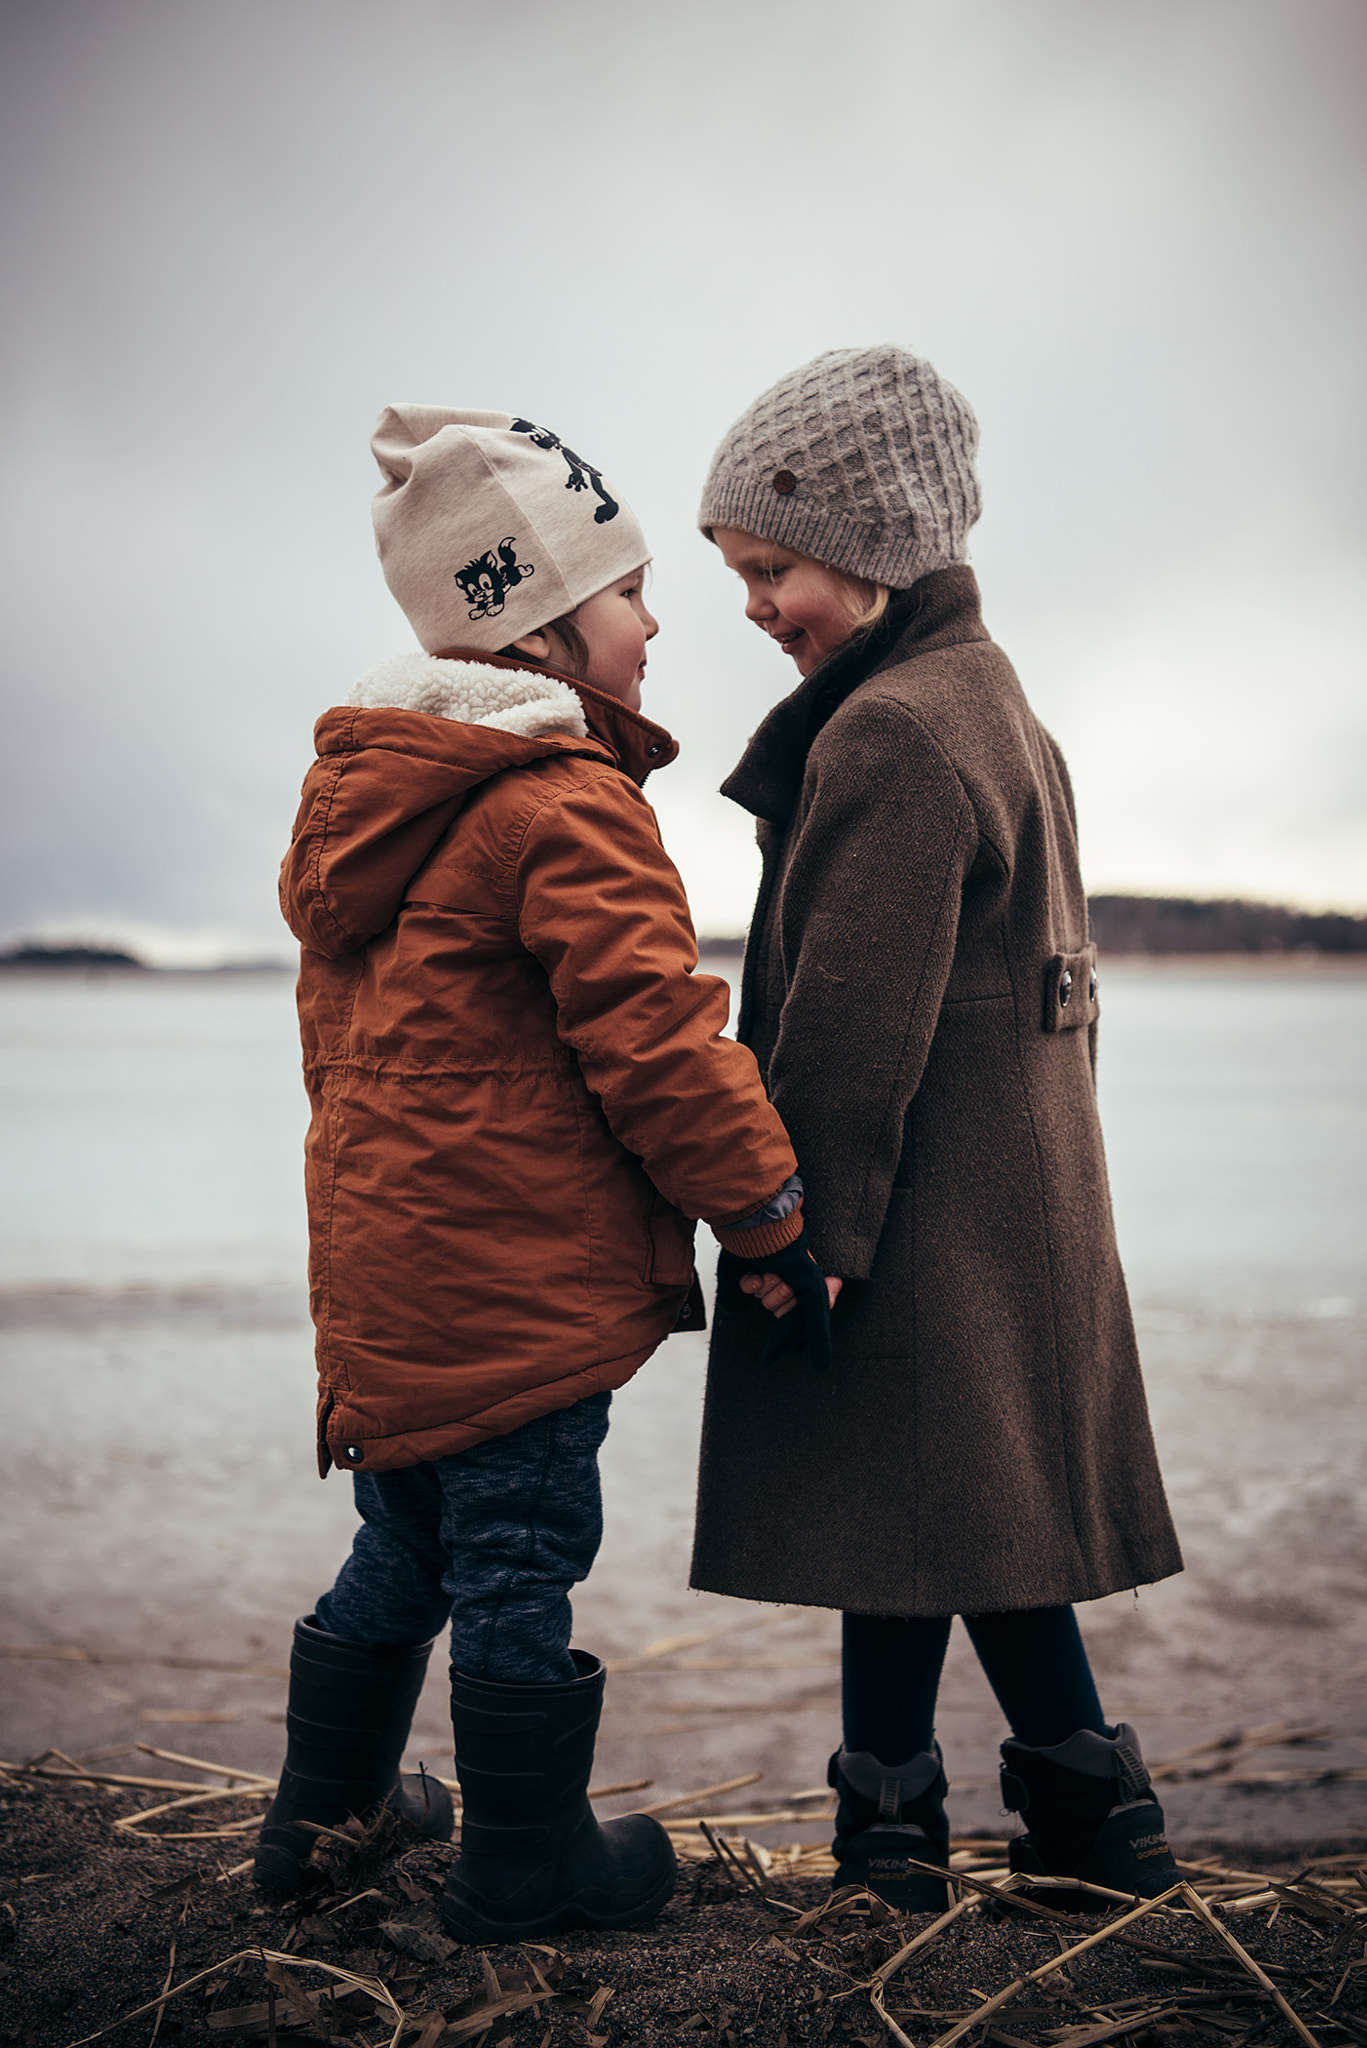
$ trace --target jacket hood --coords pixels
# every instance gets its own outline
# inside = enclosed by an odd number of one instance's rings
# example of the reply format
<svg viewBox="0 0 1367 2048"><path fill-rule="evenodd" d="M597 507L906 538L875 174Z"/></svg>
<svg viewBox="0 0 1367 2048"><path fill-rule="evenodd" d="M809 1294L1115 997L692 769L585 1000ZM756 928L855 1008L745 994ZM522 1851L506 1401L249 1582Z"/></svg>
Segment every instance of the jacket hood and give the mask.
<svg viewBox="0 0 1367 2048"><path fill-rule="evenodd" d="M609 760L638 782L677 756L677 746L668 733L602 693L548 671L489 656L434 657L415 651L387 659L359 679L346 706L327 711L315 726L316 759L307 776L280 882L281 909L294 935L308 948L333 957L361 948L395 920L412 877L427 859L473 790L491 777L557 752Z"/></svg>

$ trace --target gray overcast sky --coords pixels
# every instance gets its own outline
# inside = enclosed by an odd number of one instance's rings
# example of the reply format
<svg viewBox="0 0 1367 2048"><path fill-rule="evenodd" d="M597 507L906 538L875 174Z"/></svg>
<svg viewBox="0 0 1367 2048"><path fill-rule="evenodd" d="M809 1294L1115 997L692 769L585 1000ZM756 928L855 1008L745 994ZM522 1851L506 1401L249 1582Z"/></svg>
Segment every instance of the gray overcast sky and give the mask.
<svg viewBox="0 0 1367 2048"><path fill-rule="evenodd" d="M720 433L763 385L821 348L895 339L930 356L979 411L986 510L973 547L989 621L1074 766L1091 888L1262 896L1367 909L1367 696L1362 687L1362 248L1366 13L1362 0L699 0L679 8L632 0L7 0L0 15L9 318L0 395L6 415L3 870L0 934L122 935L167 960L287 949L273 887L316 717L373 661L412 642L372 557L368 432L383 402L403 398L529 412L587 452L635 504L656 551L649 710L680 735L684 756L650 788L704 930L743 929L754 876L748 821L714 790L791 669L743 620L738 589L692 526L701 475Z"/></svg>

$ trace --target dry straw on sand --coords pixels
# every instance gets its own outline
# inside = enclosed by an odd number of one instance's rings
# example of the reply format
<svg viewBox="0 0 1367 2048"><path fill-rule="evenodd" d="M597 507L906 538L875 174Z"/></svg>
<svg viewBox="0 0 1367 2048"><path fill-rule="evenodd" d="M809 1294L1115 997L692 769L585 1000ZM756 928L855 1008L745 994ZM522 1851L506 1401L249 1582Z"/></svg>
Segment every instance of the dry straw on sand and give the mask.
<svg viewBox="0 0 1367 2048"><path fill-rule="evenodd" d="M273 1787L267 1778L142 1744L139 1752L186 1775L156 1777L50 1752L28 1764L2 1767L15 1799L85 1800L80 1822L105 1900L117 1890L120 1854L184 1858L184 1873L147 1893L144 1867L134 1888L152 1936L151 1900L185 1902L144 1997L131 1997L132 1977L79 2004L99 2021L83 2030L25 2023L8 2034L34 2048L86 2048L94 2042L290 2042L346 2043L348 2048L547 2048L717 2041L739 2048L818 2042L900 2043L902 2048L955 2048L970 2037L1012 2048L1100 2048L1101 2043L1255 2042L1325 2048L1367 2040L1367 1851L1347 1851L1280 1875L1211 1858L1183 1865L1184 1881L1158 1900L1140 1901L1095 1888L1007 1875L1003 1840L966 1837L951 1844L951 1905L933 1920L905 1918L857 1888L829 1894L830 1855L821 1844L762 1845L754 1836L823 1818L823 1791L741 1811L685 1812L749 1789L753 1776L656 1803L682 1859L680 1895L660 1926L617 1936L575 1935L478 1954L445 1938L434 1910L447 1850L435 1844L405 1849L387 1828L319 1830L315 1889L275 1921L280 1933L190 1958L195 1902L237 1903L235 1919L275 1912L252 1901L245 1859L214 1868L202 1861L207 1845L249 1839ZM1303 1730L1249 1730L1158 1766L1165 1779L1212 1769L1246 1784L1257 1753ZM70 1934L56 1914L49 1929L54 1956ZM1041 1959L1040 1934L1056 1944Z"/></svg>
<svg viewBox="0 0 1367 2048"><path fill-rule="evenodd" d="M143 1743L75 1758L57 1750L0 1769L7 1823L0 1851L0 2045L69 2048L307 2042L359 2048L653 2048L713 2041L731 2048L790 2048L826 2042L953 2048L970 2039L1002 2048L1168 2048L1189 2042L1320 2048L1367 2044L1367 1834L1289 1870L1243 1867L1218 1854L1180 1864L1184 1880L1158 1901L1007 1874L1005 1840L970 1836L951 1843L951 1903L935 1918L900 1916L865 1891L829 1892L834 1867L825 1839L831 1797L824 1786L769 1802L751 1795L755 1772L634 1806L659 1817L681 1858L680 1890L657 1924L625 1934L574 1934L477 1953L450 1942L435 1912L450 1848L396 1840L392 1822L318 1830L313 1888L287 1909L262 1903L251 1887L249 1850L275 1781L182 1751ZM1156 1781L1211 1780L1267 1795L1285 1786L1367 1779L1367 1767L1318 1765L1310 1749L1331 1731L1284 1723L1235 1731L1157 1762ZM710 1654L727 1628L662 1639L617 1667L640 1675L770 1668L796 1660ZM60 1646L0 1653L70 1662L114 1661ZM236 1717L168 1708L154 1718L181 1725ZM649 1779L591 1788L599 1799L650 1792ZM683 1713L745 1712L708 1701ZM1306 1753L1269 1767L1272 1750Z"/></svg>

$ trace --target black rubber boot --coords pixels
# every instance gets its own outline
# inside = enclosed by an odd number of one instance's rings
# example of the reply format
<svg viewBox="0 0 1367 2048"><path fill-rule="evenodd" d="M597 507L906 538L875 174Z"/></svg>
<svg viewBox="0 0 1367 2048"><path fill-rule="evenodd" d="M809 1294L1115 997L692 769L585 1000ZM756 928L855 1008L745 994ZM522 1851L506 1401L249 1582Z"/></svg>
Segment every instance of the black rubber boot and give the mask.
<svg viewBox="0 0 1367 2048"><path fill-rule="evenodd" d="M673 1848L662 1826L647 1815L629 1815L599 1825L586 1798L605 1683L603 1663L584 1652L571 1652L581 1676L565 1683L521 1685L473 1679L452 1671L452 1710L457 1772L463 1797L460 1853L449 1872L439 1914L448 1935L478 1944L516 1941L573 1927L616 1929L636 1926L659 1912L674 1891L677 1867Z"/></svg>
<svg viewBox="0 0 1367 2048"><path fill-rule="evenodd" d="M883 1764L871 1753L839 1751L830 1759L827 1781L839 1791L834 1853L838 1865L832 1888L859 1883L901 1911L938 1912L946 1907L946 1885L941 1878L911 1867L914 1862L948 1867L949 1831L944 1805L947 1785L938 1744L894 1768Z"/></svg>
<svg viewBox="0 0 1367 2048"><path fill-rule="evenodd" d="M393 1647L360 1645L329 1634L309 1615L295 1624L287 1712L287 1752L277 1792L262 1827L253 1870L256 1883L278 1897L300 1891L316 1835L303 1821L333 1828L351 1817L367 1818L386 1804L419 1836L448 1840L454 1827L451 1794L433 1778L400 1778L398 1767L427 1666L431 1644Z"/></svg>
<svg viewBox="0 0 1367 2048"><path fill-rule="evenodd" d="M1061 1745L1034 1749L1011 1738L1001 1745L1004 1806L1026 1818L1027 1832L1008 1843L1010 1869L1027 1874L1071 1877L1143 1897L1154 1897L1181 1879L1166 1838L1163 1812L1151 1787L1133 1728L1120 1722L1108 1736L1081 1729Z"/></svg>

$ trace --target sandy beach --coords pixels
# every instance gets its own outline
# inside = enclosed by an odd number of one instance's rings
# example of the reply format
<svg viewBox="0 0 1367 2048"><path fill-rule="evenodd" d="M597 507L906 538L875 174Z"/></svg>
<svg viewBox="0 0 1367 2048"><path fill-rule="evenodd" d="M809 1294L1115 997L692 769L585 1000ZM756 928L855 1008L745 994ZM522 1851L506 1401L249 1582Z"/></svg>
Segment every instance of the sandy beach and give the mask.
<svg viewBox="0 0 1367 2048"><path fill-rule="evenodd" d="M329 1581L348 1543L353 1515L345 1480L312 1476L311 1336L295 1263L302 1245L294 1155L300 1121L287 977L259 976L235 985L171 978L120 986L0 989L8 1087L23 1112L8 1120L9 1263L0 1297L10 1463L0 1514L10 1565L3 1594L1 1756L20 1759L54 1745L75 1756L142 1742L272 1772L279 1763L289 1626ZM1367 1192L1367 974L1194 964L1111 968L1102 1075L1116 1198L1160 1450L1188 1563L1182 1578L1094 1604L1081 1614L1109 1715L1135 1721L1154 1760L1239 1730L1325 1731L1313 1742L1241 1752L1234 1774L1174 1782L1164 1794L1175 1838L1280 1847L1367 1832L1367 1780L1321 1773L1367 1768L1367 1587L1364 1503ZM827 1612L771 1610L686 1590L704 1339L673 1338L616 1401L604 1462L608 1536L595 1574L576 1600L577 1636L614 1666L599 1752L599 1783L649 1779L653 1799L760 1773L764 1800L820 1786L838 1731L838 1620ZM955 1632L939 1718L956 1829L1000 1830L995 1747L1004 1729L964 1638ZM435 1657L409 1756L449 1770L442 1659Z"/></svg>

